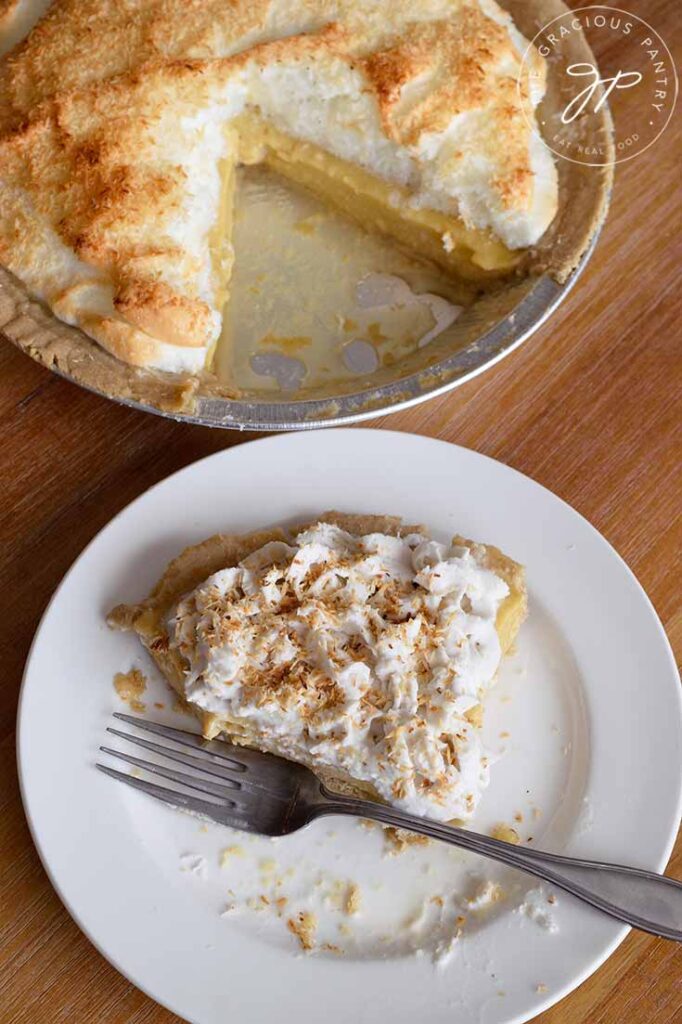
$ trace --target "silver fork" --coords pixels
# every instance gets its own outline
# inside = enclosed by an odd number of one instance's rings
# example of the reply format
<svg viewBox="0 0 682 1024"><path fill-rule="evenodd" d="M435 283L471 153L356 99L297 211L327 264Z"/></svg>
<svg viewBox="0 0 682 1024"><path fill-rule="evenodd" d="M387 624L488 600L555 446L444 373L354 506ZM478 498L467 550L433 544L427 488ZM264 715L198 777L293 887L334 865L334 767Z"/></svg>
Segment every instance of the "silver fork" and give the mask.
<svg viewBox="0 0 682 1024"><path fill-rule="evenodd" d="M461 847L532 874L568 892L624 923L664 938L682 941L682 883L652 872L624 866L572 858L521 847L465 830L408 814L383 804L330 792L311 770L284 759L220 741L207 741L195 734L116 712L114 718L172 742L173 747L111 727L107 732L193 771L188 773L104 746L100 750L138 768L203 794L201 799L97 763L99 770L172 806L194 812L223 825L270 836L280 836L294 832L319 817L331 814L358 816L408 830Z"/></svg>

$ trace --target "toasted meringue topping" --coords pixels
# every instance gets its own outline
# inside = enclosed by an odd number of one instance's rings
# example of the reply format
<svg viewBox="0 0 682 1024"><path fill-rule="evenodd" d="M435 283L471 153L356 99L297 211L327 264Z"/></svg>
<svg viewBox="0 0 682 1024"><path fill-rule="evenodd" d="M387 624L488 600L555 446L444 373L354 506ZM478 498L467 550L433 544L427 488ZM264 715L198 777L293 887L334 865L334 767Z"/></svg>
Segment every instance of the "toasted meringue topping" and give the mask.
<svg viewBox="0 0 682 1024"><path fill-rule="evenodd" d="M188 4L185 0L78 0L55 5L9 60L0 63L0 261L63 320L81 328L109 352L132 365L192 374L208 366L219 335L234 260L229 240L235 165L263 161L420 255L478 284L510 273L551 224L558 207L558 178L552 156L527 120L519 89L534 109L545 91L545 61L532 50L530 82L521 73L527 42L495 0L237 0Z"/></svg>

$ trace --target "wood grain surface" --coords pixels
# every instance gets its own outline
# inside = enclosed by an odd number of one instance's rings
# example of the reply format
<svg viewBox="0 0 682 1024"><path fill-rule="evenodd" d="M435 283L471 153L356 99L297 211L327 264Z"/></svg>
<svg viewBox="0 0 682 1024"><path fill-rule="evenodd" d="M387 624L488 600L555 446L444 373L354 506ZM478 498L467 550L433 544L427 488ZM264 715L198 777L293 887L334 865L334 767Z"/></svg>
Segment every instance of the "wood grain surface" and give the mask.
<svg viewBox="0 0 682 1024"><path fill-rule="evenodd" d="M532 339L493 370L448 395L407 411L373 421L372 427L415 432L461 444L499 459L546 485L587 517L624 557L649 593L678 655L682 650L682 612L679 577L682 439L680 404L682 389L679 190L681 157L679 131L672 126L647 154L618 167L611 214L591 264L564 306ZM35 852L22 811L15 766L15 716L23 667L34 631L53 590L83 547L120 509L154 483L203 455L249 440L249 436L182 425L115 405L53 376L7 343L0 342L0 645L2 676L0 687L0 1021L4 1024L170 1024L179 1020L133 987L100 956L71 920L51 886ZM682 1020L682 955L674 944L633 932L608 962L573 994L538 1019L543 1024L667 1024ZM678 4L664 0L629 0L629 9L654 25L679 55L682 27ZM682 879L682 845L679 841L668 872Z"/></svg>

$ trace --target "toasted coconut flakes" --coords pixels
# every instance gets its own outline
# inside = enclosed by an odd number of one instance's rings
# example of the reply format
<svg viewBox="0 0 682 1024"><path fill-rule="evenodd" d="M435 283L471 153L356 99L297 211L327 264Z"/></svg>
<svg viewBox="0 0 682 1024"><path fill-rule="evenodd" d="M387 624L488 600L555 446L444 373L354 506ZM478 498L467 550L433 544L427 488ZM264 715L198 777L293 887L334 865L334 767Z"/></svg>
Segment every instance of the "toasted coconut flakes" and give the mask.
<svg viewBox="0 0 682 1024"><path fill-rule="evenodd" d="M477 728L481 728L483 724L483 708L481 704L476 704L464 714L464 718L472 725Z"/></svg>
<svg viewBox="0 0 682 1024"><path fill-rule="evenodd" d="M398 800L404 799L407 795L407 780L403 778L397 778L392 785L392 792L395 799Z"/></svg>
<svg viewBox="0 0 682 1024"><path fill-rule="evenodd" d="M319 668L302 640L299 625L323 636L341 622L349 598L339 588L364 554L358 541L350 541L348 551L327 556L323 562L310 564L301 577L286 578L291 555L287 547L278 564L250 565L256 588L231 585L228 593L208 582L180 600L177 619L189 628L175 630L170 644L191 661L197 646L223 647L242 633L255 643L260 655L239 674L244 706L294 709L297 717L311 729L335 718L334 711L349 704L346 689L335 682L336 670L351 661L374 667L376 635L383 632L386 647L395 652L398 641L414 652L414 668L423 700L422 715L439 714L445 701L453 699L451 679L444 682L437 701L428 686L431 652L442 644L448 622L442 624L415 581L393 579L389 568L378 575L368 593L365 637L338 631L342 639L325 650L324 668ZM358 727L362 728L377 715L387 723L386 750L376 754L378 771L389 769L380 763L382 752L391 767L391 775L405 776L403 727L395 727L396 715L389 713L394 697L372 686L359 696ZM441 751L445 772L430 766L427 778L416 779L416 797L446 807L453 786L451 766L458 768L457 748L464 737L455 731ZM413 781L411 772L407 778L397 778L390 798L403 801L412 793ZM475 784L472 777L468 792L455 794L469 812L476 806L479 778ZM480 726L482 710L479 702L465 714L469 721ZM330 732L330 744L343 744L344 733ZM417 717L411 728L428 728L429 722ZM484 547L474 558L484 557ZM365 760L361 767L370 770Z"/></svg>

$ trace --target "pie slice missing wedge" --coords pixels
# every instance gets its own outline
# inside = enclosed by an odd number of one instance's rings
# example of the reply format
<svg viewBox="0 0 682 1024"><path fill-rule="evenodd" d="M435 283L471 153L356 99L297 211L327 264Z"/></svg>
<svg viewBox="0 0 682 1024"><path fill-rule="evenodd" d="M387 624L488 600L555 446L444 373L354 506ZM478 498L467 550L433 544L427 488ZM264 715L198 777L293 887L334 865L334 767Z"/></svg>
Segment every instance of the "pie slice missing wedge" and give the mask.
<svg viewBox="0 0 682 1024"><path fill-rule="evenodd" d="M450 545L434 542L423 527L406 526L394 517L328 513L312 523L288 531L272 530L244 536L219 535L186 550L172 563L148 598L136 606L118 606L108 618L112 627L135 630L172 687L201 718L204 734L268 751L311 766L330 783L441 821L470 818L488 781L488 763L480 738L482 702L495 677L502 657L512 646L527 610L523 568L496 549L456 537Z"/></svg>
<svg viewBox="0 0 682 1024"><path fill-rule="evenodd" d="M190 9L178 5L175 35L144 12L126 28L112 0L87 0L90 17L112 22L112 52L69 58L86 64L51 82L49 54L57 61L65 38L81 32L73 3L61 3L10 63L0 85L16 109L0 133L0 260L62 319L77 326L126 363L192 375L210 366L228 293L233 260L230 236L235 166L262 161L420 256L481 285L511 273L552 221L557 209L557 175L551 156L526 120L518 90L521 62L527 43L495 0L440 0L424 3L337 0L231 2L215 12L215 29L192 34ZM534 104L544 92L544 61L536 55L531 79Z"/></svg>

